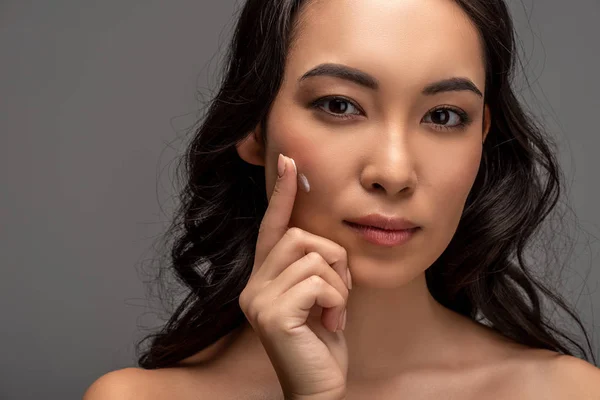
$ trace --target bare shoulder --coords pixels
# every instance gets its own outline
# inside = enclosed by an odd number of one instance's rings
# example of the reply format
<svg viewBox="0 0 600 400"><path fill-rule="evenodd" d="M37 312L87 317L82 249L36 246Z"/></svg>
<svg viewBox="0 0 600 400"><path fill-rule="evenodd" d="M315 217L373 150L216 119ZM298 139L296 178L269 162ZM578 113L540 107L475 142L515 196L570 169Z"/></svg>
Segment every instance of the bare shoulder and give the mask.
<svg viewBox="0 0 600 400"><path fill-rule="evenodd" d="M555 399L559 400L566 399L570 399L593 400L600 399L600 369L592 364L586 361L576 357L565 355L557 355L545 366L544 371L546 374L545 380L553 387L555 395Z"/></svg>
<svg viewBox="0 0 600 400"><path fill-rule="evenodd" d="M513 370L512 378L508 380L520 398L525 398L551 400L568 400L572 399L583 400L600 400L600 369L581 359L547 350L530 348L515 359L516 366Z"/></svg>
<svg viewBox="0 0 600 400"><path fill-rule="evenodd" d="M113 399L117 400L134 399L150 399L152 391L152 380L147 371L136 368L126 368L106 373L100 377L89 386L83 396L83 400L96 400Z"/></svg>
<svg viewBox="0 0 600 400"><path fill-rule="evenodd" d="M205 398L213 398L220 390L216 380L210 378L210 371L200 372L196 371L193 375L184 369L178 368L170 368L151 370L130 367L109 372L94 381L84 394L83 400L138 400L189 399L201 400Z"/></svg>
<svg viewBox="0 0 600 400"><path fill-rule="evenodd" d="M126 368L110 372L97 379L86 391L83 400L189 400L200 400L204 398L213 400L226 399L231 400L240 399L282 399L282 393L277 377L264 351L248 333L235 332L212 345L177 363L172 367L149 370L138 368Z"/></svg>
<svg viewBox="0 0 600 400"><path fill-rule="evenodd" d="M480 349L484 348L486 370L491 372L480 394L485 392L488 399L491 392L499 399L519 398L553 400L563 400L572 399L585 400L589 399L600 400L600 369L588 362L579 358L562 354L555 351L530 347L510 340L489 329L479 332L479 337L485 338L481 345Z"/></svg>

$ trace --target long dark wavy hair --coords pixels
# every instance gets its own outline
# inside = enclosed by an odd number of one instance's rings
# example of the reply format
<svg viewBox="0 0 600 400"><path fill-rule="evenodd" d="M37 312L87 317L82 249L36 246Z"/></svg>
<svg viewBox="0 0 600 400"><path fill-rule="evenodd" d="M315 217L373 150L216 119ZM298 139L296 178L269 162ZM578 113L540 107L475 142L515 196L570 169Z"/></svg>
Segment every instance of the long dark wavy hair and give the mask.
<svg viewBox="0 0 600 400"><path fill-rule="evenodd" d="M267 206L264 167L247 164L238 156L236 147L260 122L264 127L282 80L286 56L298 33L300 11L310 0L247 0L241 9L226 56L226 64L218 92L210 101L204 118L199 124L179 165L186 181L179 198L180 205L164 238L173 238L168 268L187 292L160 331L149 335L135 344L139 366L145 369L169 367L207 347L246 321L237 301L251 274L259 226ZM558 203L564 179L555 155L556 144L519 102L512 87L517 56L512 20L504 0L455 0L478 28L485 51L485 100L491 111L491 128L485 141L480 167L455 234L445 251L426 271L427 285L433 297L444 306L490 327L521 344L579 357L597 364L589 337L580 319L559 294L542 283L526 258L525 250L533 247L534 234L541 233L541 225ZM590 353L567 332L554 325L544 311L541 294L567 312L583 331ZM141 352L141 347L148 339L151 343ZM551 267L545 263L539 266L544 271Z"/></svg>

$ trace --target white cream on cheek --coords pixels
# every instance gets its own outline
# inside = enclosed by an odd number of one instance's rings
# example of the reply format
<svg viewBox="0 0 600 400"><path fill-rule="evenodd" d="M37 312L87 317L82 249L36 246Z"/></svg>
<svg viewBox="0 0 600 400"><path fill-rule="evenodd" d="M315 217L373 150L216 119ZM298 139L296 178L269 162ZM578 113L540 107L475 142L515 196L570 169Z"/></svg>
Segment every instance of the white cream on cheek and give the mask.
<svg viewBox="0 0 600 400"><path fill-rule="evenodd" d="M308 180L304 174L300 173L298 176L301 183L301 186L307 194L310 190L310 185L308 181Z"/></svg>
<svg viewBox="0 0 600 400"><path fill-rule="evenodd" d="M310 185L307 178L303 173L299 173L295 161L291 159L293 163L297 173L298 181L300 184L300 186L307 194L310 190Z"/></svg>

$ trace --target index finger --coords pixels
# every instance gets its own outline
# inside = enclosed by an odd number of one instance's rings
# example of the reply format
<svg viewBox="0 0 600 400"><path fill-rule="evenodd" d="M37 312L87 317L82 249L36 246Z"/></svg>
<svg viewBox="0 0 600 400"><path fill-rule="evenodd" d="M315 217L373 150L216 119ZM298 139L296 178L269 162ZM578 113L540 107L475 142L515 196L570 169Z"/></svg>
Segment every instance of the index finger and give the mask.
<svg viewBox="0 0 600 400"><path fill-rule="evenodd" d="M294 160L280 154L278 161L278 168L281 162L285 167L285 171L282 176L277 178L273 191L269 200L269 204L260 225L257 241L255 259L255 264L262 265L268 254L283 236L287 231L297 191L297 169Z"/></svg>

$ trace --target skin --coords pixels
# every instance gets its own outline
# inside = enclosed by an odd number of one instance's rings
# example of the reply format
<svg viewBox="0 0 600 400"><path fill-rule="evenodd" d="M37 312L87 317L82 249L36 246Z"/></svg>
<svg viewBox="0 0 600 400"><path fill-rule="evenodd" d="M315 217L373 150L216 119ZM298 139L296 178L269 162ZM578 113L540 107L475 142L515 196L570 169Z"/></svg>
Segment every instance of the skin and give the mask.
<svg viewBox="0 0 600 400"><path fill-rule="evenodd" d="M433 96L421 96L422 87L440 79L458 76L470 78L483 94L485 86L482 50L477 31L460 7L450 0L331 0L310 2L303 11L301 33L286 63L284 81L274 102L267 127L268 146L262 147L263 127L258 126L237 149L240 157L248 163L265 166L267 195L270 199L276 179L279 152L294 159L299 171L310 181L310 192L303 190L300 182L289 224L332 240L347 249L353 287L349 295L345 335L349 354L348 399L382 398L433 399L595 399L600 397L600 370L580 359L517 344L487 328L443 307L433 299L426 287L425 270L439 257L455 233L465 201L475 179L492 116L481 97L469 92L444 93ZM210 393L211 398L282 399L280 385L264 348L248 323L170 369L150 370L128 368L103 375L87 390L84 400L129 398L160 399L197 399L199 394ZM411 241L399 247L377 247L360 240L342 221L374 212L397 215L411 220L423 228ZM325 62L341 63L369 73L381 83L377 92L343 80L329 77L308 78L298 87L297 79L312 67ZM432 123L454 125L460 118L452 112L435 120L430 111L445 104L467 111L472 122L462 130L436 131ZM346 110L320 102L321 110L307 105L321 96L343 96L361 109L348 104ZM326 112L352 114L350 119L338 119Z"/></svg>
<svg viewBox="0 0 600 400"><path fill-rule="evenodd" d="M438 398L452 393L464 399L494 392L498 398L514 398L515 393L550 397L532 376L541 376L540 360L550 360L556 353L539 350L531 350L500 335L486 327L443 307L429 294L424 271L441 255L453 236L480 165L482 150L492 116L482 97L470 91L455 91L426 96L420 92L430 83L452 77L468 77L483 94L486 88L482 45L476 29L462 9L451 0L330 0L310 2L302 12L300 33L287 58L283 81L267 122L267 146L263 146L261 138L265 131L259 124L238 147L238 153L245 162L265 167L267 197L271 197L277 176L277 160L280 152L294 160L298 170L310 183L309 193L299 185L289 224L334 241L346 249L353 286L348 299L345 335L349 354L347 383L349 396L385 398L399 393L420 398ZM267 397L278 398L279 385L266 353L248 323L210 350L181 364L192 366L203 360L217 359L211 370L246 381L245 390L252 387ZM342 221L371 213L391 214L410 219L422 228L408 243L395 247L380 247L366 242L344 225ZM307 71L322 63L338 63L366 72L380 83L376 91L339 78L318 76L297 82ZM439 130L440 125L456 126L462 119L454 110L436 117L432 113L440 106L455 107L467 113L471 122L462 128ZM342 96L349 102L337 105L322 101L312 108L311 103L325 96ZM218 391L236 390L225 384ZM528 375L527 384L519 379Z"/></svg>
<svg viewBox="0 0 600 400"><path fill-rule="evenodd" d="M368 0L330 0L309 4L300 18L302 29L287 61L284 79L267 123L268 143L265 149L260 139L263 132L260 125L237 150L241 158L252 164L265 166L267 194L270 198L276 178L277 156L281 153L294 159L299 171L310 180L310 193L298 190L290 224L338 243L347 250L353 285L347 308L346 335L350 357L348 380L361 381L397 376L405 371L436 366L442 369L453 368L461 358L465 364L477 360L463 360L466 340L476 340L465 333L473 324L443 307L433 299L426 286L425 271L442 253L455 233L467 197L477 174L491 117L483 98L470 91L456 91L427 96L420 93L427 84L444 78L467 77L483 93L485 89L485 73L481 42L475 27L457 4L448 0ZM422 228L408 243L395 247L382 247L367 243L344 225L343 220L370 213L391 214L410 219ZM297 82L304 73L322 63L339 63L367 72L380 82L376 91L336 77L313 77ZM455 111L434 115L438 106L450 106L466 111L471 121L466 127L455 127L462 119ZM344 96L342 103L323 100L315 108L308 105L323 96ZM445 124L453 130L435 130ZM335 115L350 116L343 120Z"/></svg>

